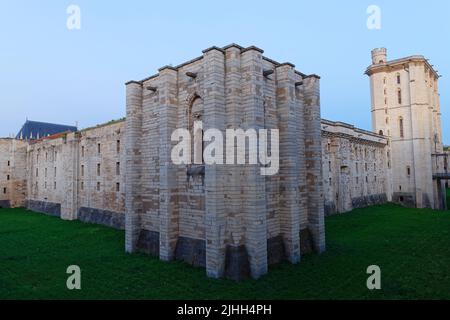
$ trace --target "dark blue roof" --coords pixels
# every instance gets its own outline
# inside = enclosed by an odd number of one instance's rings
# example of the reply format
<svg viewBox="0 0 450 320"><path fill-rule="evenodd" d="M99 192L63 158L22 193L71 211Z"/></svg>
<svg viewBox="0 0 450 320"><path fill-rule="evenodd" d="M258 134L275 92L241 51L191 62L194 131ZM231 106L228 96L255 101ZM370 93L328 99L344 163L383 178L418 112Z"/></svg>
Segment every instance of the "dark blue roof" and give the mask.
<svg viewBox="0 0 450 320"><path fill-rule="evenodd" d="M18 139L33 140L55 134L65 132L69 132L67 131L73 132L77 131L77 127L57 124L46 123L42 122L30 121L27 120L19 132L16 137Z"/></svg>

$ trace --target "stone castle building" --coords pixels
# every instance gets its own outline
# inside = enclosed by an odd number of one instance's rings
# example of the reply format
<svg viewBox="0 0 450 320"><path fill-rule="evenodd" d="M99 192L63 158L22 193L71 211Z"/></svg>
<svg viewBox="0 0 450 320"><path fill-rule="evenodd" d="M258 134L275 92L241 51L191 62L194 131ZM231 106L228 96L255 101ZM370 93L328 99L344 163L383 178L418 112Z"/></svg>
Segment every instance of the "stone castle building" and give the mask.
<svg viewBox="0 0 450 320"><path fill-rule="evenodd" d="M222 48L214 47L204 50L202 56L175 67L165 66L154 76L126 83L126 119L83 130L68 130L51 135L35 133L34 139L0 139L0 207L21 206L70 220L77 219L125 230L127 252L145 252L166 260L176 259L205 268L208 276L239 279L249 275L255 278L267 273L269 265L285 260L296 264L304 253L325 251L324 215L349 211L355 208L392 201L419 207L445 208L444 181L447 172L448 154L443 151L440 123L440 110L437 84L438 75L423 57L417 56L387 62L385 49L373 50L373 64L366 70L371 80L373 133L348 124L320 119L319 76L300 73L291 63L279 63L264 56L262 50L256 47L245 48L234 44ZM186 128L196 137L195 121L203 121L203 131L213 127L224 133L226 129L279 129L279 172L271 176L260 175L260 165L219 165L199 164L176 165L171 161L172 135L175 129ZM257 151L246 145L245 150L250 156ZM192 145L192 156L196 157L197 145Z"/></svg>
<svg viewBox="0 0 450 320"><path fill-rule="evenodd" d="M439 174L447 172L447 159L443 150L440 101L438 83L439 75L423 56L414 56L388 61L385 48L372 50L372 65L368 67L366 73L370 78L372 96L371 105L373 130L388 137L388 145L387 150L388 164L387 173L391 178L387 187L387 193L391 196L393 201L404 203L410 206L440 208L444 207L445 193L441 191L442 185L441 180L436 178Z"/></svg>

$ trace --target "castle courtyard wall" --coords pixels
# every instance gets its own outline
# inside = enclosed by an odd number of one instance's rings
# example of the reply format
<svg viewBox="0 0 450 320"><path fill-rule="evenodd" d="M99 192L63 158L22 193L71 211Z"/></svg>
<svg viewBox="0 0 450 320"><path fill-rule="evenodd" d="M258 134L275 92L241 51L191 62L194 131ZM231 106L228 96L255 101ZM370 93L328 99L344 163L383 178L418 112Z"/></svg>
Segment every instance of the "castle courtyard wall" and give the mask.
<svg viewBox="0 0 450 320"><path fill-rule="evenodd" d="M124 121L119 122L73 133L66 133L44 138L29 144L27 155L27 181L28 188L26 205L29 209L57 216L69 220L79 219L83 221L103 224L117 228L124 229L124 202L125 196L124 181L123 142L122 138L124 126Z"/></svg>
<svg viewBox="0 0 450 320"><path fill-rule="evenodd" d="M371 205L384 203L388 201L388 182L387 139L383 136L359 129L345 123L322 120L322 157L325 204L325 211L327 215L346 212L358 208Z"/></svg>

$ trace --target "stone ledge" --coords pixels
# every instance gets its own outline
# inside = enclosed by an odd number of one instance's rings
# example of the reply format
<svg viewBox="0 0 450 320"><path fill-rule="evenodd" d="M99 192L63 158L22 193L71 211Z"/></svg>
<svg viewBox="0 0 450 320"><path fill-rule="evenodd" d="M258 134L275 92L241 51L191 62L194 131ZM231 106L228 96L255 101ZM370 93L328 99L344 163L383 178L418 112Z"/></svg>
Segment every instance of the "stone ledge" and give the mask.
<svg viewBox="0 0 450 320"><path fill-rule="evenodd" d="M141 252L157 257L159 257L160 242L159 240L160 236L159 232L147 230L142 229L139 234L137 245L137 251Z"/></svg>
<svg viewBox="0 0 450 320"><path fill-rule="evenodd" d="M29 210L42 213L47 214L52 216L61 217L61 204L41 201L30 200L26 200L26 208Z"/></svg>
<svg viewBox="0 0 450 320"><path fill-rule="evenodd" d="M226 250L225 265L225 277L237 281L241 281L250 277L250 266L249 257L245 245L241 245L239 246L227 246Z"/></svg>
<svg viewBox="0 0 450 320"><path fill-rule="evenodd" d="M195 239L184 237L179 237L177 243L175 252L175 256L176 260L183 261L191 265L198 267L206 267L206 244L205 240Z"/></svg>
<svg viewBox="0 0 450 320"><path fill-rule="evenodd" d="M10 201L11 200L0 200L0 208L11 208Z"/></svg>
<svg viewBox="0 0 450 320"><path fill-rule="evenodd" d="M308 228L307 228L300 230L300 252L302 256L308 254L313 253L313 247L314 247L312 234Z"/></svg>
<svg viewBox="0 0 450 320"><path fill-rule="evenodd" d="M112 211L98 209L85 207L81 207L78 211L78 220L88 223L98 224L110 227L117 229L124 230L125 228L125 214L123 213L112 212Z"/></svg>
<svg viewBox="0 0 450 320"><path fill-rule="evenodd" d="M352 198L352 206L354 209L359 208L367 207L372 205L383 204L387 202L387 195L385 194L374 194L376 195L371 195L360 197Z"/></svg>
<svg viewBox="0 0 450 320"><path fill-rule="evenodd" d="M267 253L268 262L268 266L280 263L286 260L285 249L283 239L281 235L278 235L278 236L271 238L267 240L267 248L268 254Z"/></svg>

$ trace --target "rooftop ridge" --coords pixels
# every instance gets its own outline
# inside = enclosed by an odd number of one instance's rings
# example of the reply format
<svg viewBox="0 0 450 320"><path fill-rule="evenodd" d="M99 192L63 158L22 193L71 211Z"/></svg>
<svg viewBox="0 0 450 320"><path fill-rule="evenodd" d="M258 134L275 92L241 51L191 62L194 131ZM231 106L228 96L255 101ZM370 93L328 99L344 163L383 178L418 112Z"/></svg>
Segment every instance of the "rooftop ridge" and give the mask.
<svg viewBox="0 0 450 320"><path fill-rule="evenodd" d="M192 63L202 60L204 56L199 56L182 63L175 66L176 67L170 66L164 66L158 69L158 73L149 76L141 80L130 80L124 83L128 85L133 83L142 85L144 82L155 78L159 76L159 72L165 68L169 68L173 70L178 70L183 67ZM255 50L263 54L265 50L263 50L258 47L253 45L246 47L241 46L235 43L231 43L223 47L213 46L206 49L202 50L202 54L212 50L216 50L220 51L225 54L226 50L233 47L239 49L243 53L250 50ZM287 64L293 66L295 69L295 65L289 62L281 63L275 60L269 58L265 56L262 56L263 59L274 64L276 66L286 65ZM314 74L308 75L296 70L296 73L304 77L315 77L321 79L318 75Z"/></svg>

